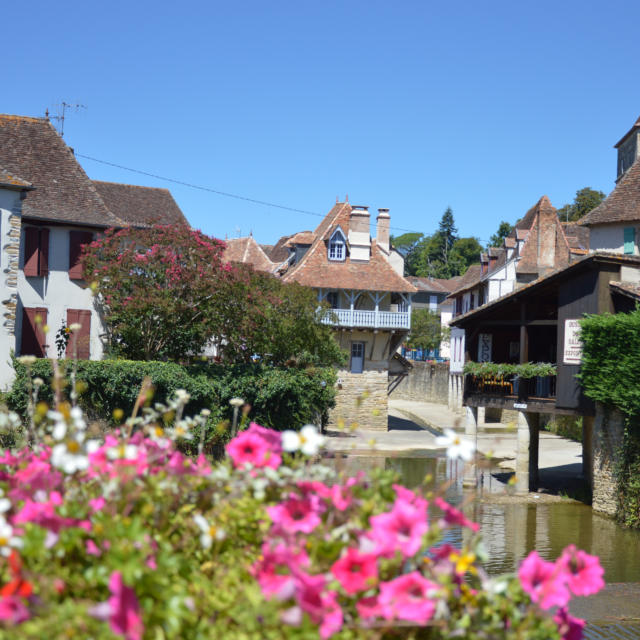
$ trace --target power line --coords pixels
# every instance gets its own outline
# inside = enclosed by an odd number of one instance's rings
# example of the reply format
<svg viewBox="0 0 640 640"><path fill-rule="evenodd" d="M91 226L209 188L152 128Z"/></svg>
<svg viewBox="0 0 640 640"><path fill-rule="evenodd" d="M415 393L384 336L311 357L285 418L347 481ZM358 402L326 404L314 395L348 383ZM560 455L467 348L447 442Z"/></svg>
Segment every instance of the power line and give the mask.
<svg viewBox="0 0 640 640"><path fill-rule="evenodd" d="M279 209L324 218L326 214L296 208L231 193L204 186L191 183L128 167L115 163L103 160L90 156L75 152L75 156L106 165L168 182L230 198ZM413 230L390 226L391 230L413 233L423 233Z"/></svg>

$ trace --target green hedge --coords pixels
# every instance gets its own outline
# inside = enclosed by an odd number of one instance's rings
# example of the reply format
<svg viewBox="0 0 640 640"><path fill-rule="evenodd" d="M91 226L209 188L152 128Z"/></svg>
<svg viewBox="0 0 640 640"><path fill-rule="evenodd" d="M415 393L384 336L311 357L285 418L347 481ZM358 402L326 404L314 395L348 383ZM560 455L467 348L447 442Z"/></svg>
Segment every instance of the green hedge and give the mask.
<svg viewBox="0 0 640 640"><path fill-rule="evenodd" d="M277 368L259 364L226 366L205 363L185 366L174 363L145 361L104 360L100 361L78 361L77 366L77 380L86 383L86 388L80 396L79 403L93 419L111 420L115 409L122 409L127 416L133 408L144 376L149 376L155 388L154 400L163 402L177 389L185 389L191 396L186 412L189 416L205 408L212 410L212 420L218 421L231 418L231 408L228 403L232 397L242 397L251 407L249 418L265 426L280 430L300 427L305 423L316 422L318 416L326 423L329 408L334 404L336 374L332 368ZM26 367L15 360L16 378L7 398L7 405L24 417L27 413L29 380ZM51 388L52 370L50 359L39 359L30 368L31 378L40 377L44 382L38 398L50 403L54 400ZM60 361L61 366L69 371L72 365L71 361Z"/></svg>
<svg viewBox="0 0 640 640"><path fill-rule="evenodd" d="M586 317L580 321L583 346L582 365L578 376L587 397L619 410L625 417L625 428L623 442L618 458L617 472L618 490L618 519L628 526L640 529L640 308L630 313L594 315Z"/></svg>

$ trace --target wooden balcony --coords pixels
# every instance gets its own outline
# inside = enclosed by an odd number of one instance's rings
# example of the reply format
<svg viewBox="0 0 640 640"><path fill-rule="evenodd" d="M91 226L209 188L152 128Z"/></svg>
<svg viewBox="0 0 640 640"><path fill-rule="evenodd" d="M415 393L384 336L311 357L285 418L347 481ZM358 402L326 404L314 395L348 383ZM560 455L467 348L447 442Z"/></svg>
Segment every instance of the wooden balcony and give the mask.
<svg viewBox="0 0 640 640"><path fill-rule="evenodd" d="M556 408L556 376L540 376L532 378L519 378L515 376L475 376L467 374L465 378L464 400L466 405L544 412L559 413L572 413L572 411L564 411Z"/></svg>
<svg viewBox="0 0 640 640"><path fill-rule="evenodd" d="M410 330L410 313L407 311L383 311L348 309L330 309L322 319L322 323L338 327L355 328L388 329Z"/></svg>

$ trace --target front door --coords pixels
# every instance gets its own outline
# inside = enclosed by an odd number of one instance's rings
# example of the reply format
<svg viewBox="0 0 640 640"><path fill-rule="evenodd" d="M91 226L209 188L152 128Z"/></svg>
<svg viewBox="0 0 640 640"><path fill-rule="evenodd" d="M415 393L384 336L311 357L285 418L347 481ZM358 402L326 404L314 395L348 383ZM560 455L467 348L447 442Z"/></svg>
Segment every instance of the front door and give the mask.
<svg viewBox="0 0 640 640"><path fill-rule="evenodd" d="M351 346L351 373L362 373L364 364L364 342L353 342Z"/></svg>

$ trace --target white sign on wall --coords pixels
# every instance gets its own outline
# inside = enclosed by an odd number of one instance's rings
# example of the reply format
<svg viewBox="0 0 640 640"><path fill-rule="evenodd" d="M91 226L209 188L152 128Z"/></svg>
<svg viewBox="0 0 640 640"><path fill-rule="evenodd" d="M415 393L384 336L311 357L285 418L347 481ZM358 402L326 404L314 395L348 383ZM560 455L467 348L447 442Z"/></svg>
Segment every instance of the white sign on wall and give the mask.
<svg viewBox="0 0 640 640"><path fill-rule="evenodd" d="M492 355L492 334L480 333L478 341L478 362L490 362Z"/></svg>
<svg viewBox="0 0 640 640"><path fill-rule="evenodd" d="M451 329L450 342L451 346L450 365L450 373L462 373L464 365L465 347L465 330L454 327Z"/></svg>
<svg viewBox="0 0 640 640"><path fill-rule="evenodd" d="M573 365L581 363L582 353L582 343L579 336L580 332L579 319L565 319L564 344L563 363Z"/></svg>

